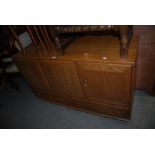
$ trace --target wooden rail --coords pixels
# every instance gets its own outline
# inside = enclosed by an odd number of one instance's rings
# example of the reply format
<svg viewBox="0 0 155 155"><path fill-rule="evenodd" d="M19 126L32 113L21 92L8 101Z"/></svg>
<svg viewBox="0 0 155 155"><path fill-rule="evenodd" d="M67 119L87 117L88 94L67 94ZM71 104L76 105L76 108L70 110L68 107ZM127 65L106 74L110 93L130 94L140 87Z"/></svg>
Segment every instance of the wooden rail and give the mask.
<svg viewBox="0 0 155 155"><path fill-rule="evenodd" d="M63 48L63 44L60 43L59 35L66 33L73 33L99 31L110 31L119 32L120 44L120 57L124 59L128 57L128 51L129 39L128 35L129 29L127 25L120 25L122 26L116 25L75 25L69 26L71 25L65 26L66 25L60 26L37 26L33 25L31 26L26 26L26 30L29 34L40 56L43 54L48 55L49 52L51 56L53 56L59 54L63 54L64 52ZM9 26L10 29L18 43L22 51L26 54L25 50L15 30L12 26ZM69 40L68 38L68 40L66 39L67 43Z"/></svg>

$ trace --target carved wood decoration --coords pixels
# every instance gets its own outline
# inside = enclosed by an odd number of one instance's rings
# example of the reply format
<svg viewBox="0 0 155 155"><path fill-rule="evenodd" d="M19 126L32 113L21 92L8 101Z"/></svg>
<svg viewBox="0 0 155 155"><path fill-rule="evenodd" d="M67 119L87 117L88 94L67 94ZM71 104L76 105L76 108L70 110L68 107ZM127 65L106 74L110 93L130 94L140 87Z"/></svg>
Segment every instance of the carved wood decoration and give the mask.
<svg viewBox="0 0 155 155"><path fill-rule="evenodd" d="M83 32L98 31L111 31L111 30L115 31L119 31L120 29L120 27L119 26L111 25L79 25L71 26L67 25L69 26L53 26L53 27L56 31L58 33L70 33L79 32Z"/></svg>

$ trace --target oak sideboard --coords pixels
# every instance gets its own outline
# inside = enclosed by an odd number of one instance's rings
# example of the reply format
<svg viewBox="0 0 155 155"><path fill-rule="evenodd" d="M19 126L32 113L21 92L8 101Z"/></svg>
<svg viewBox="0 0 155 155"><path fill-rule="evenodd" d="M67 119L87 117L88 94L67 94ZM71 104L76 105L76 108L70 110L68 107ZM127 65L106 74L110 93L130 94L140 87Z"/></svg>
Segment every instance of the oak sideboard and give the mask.
<svg viewBox="0 0 155 155"><path fill-rule="evenodd" d="M65 54L61 55L53 56L47 53L40 56L36 49L33 45L28 46L25 50L27 52L26 56L23 52L19 52L14 58L15 62L22 74L37 97L47 100L51 102L84 111L105 116L127 120L131 118L132 105L135 82L136 58L138 47L138 38L134 37L132 38L128 48L128 59L121 59L119 54L120 48L119 40L115 37L109 36L82 36L77 38L70 44L65 48Z"/></svg>

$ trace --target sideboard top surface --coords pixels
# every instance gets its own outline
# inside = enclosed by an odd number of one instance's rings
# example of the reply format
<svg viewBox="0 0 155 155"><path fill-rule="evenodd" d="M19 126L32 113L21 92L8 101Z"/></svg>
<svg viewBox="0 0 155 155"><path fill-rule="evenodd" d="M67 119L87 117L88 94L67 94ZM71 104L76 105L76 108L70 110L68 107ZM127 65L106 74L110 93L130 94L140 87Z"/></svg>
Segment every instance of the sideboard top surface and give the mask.
<svg viewBox="0 0 155 155"><path fill-rule="evenodd" d="M21 52L20 52L14 57L17 59L26 58L31 59L29 58L36 59L52 59L63 60L82 61L102 61L109 62L135 63L137 54L138 44L138 37L133 37L129 45L128 54L128 58L126 59L121 59L120 56L120 43L117 37L107 36L83 36L85 37L80 37L75 40L71 43L65 48L65 54L60 56L57 56L52 58L52 56L50 53L46 52L42 52L42 53L46 53L48 54L43 54L40 56L33 45L31 45L26 48L25 49L26 53L25 55Z"/></svg>

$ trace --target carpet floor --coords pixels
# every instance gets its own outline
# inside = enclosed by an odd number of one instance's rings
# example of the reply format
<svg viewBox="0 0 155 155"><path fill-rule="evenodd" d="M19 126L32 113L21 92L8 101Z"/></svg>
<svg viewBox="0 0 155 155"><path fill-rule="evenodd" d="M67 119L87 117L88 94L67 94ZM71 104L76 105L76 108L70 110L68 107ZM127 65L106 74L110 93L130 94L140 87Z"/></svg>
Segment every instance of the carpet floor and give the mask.
<svg viewBox="0 0 155 155"><path fill-rule="evenodd" d="M140 129L151 128L151 129L155 128L155 97L150 96L142 91L135 91L134 100L132 111L132 117L130 121L122 121L114 119L99 116L79 111L71 109L41 100L36 97L35 96L27 84L23 79L19 78L18 77L17 81L21 91L19 92L15 90L8 85L6 86L4 90L0 92L0 128L3 129L136 129L136 128Z"/></svg>

